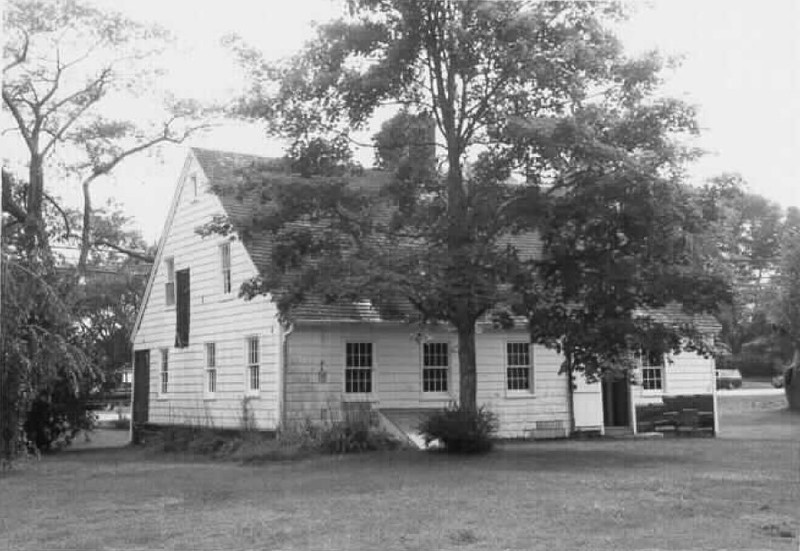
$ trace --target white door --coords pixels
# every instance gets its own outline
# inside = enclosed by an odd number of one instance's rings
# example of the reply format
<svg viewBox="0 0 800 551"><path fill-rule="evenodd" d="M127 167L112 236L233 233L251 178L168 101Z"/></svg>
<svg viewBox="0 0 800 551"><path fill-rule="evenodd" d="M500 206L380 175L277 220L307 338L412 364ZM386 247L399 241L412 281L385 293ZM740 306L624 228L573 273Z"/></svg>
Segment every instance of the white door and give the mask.
<svg viewBox="0 0 800 551"><path fill-rule="evenodd" d="M600 382L587 383L583 372L577 372L574 376L575 387L573 393L573 408L576 430L603 430L604 423L603 418L602 391Z"/></svg>

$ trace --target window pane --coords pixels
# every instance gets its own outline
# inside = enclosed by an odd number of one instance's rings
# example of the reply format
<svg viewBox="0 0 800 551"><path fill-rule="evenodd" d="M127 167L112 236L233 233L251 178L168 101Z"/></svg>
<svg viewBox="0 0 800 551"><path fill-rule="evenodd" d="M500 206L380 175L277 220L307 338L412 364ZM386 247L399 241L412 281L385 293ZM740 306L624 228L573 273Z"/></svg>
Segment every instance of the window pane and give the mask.
<svg viewBox="0 0 800 551"><path fill-rule="evenodd" d="M373 363L372 354L372 343L346 343L345 393L372 393L372 367Z"/></svg>
<svg viewBox="0 0 800 551"><path fill-rule="evenodd" d="M165 284L165 303L169 306L175 304L175 282L174 259L170 258L165 260L165 267L167 280Z"/></svg>
<svg viewBox="0 0 800 551"><path fill-rule="evenodd" d="M346 367L372 367L372 343L346 343Z"/></svg>
<svg viewBox="0 0 800 551"><path fill-rule="evenodd" d="M423 345L423 392L448 392L449 359L449 354L448 343L427 343Z"/></svg>
<svg viewBox="0 0 800 551"><path fill-rule="evenodd" d="M169 378L168 367L168 349L161 349L161 393L168 393L168 382Z"/></svg>
<svg viewBox="0 0 800 551"><path fill-rule="evenodd" d="M259 364L259 337L250 337L248 340L248 364Z"/></svg>
<svg viewBox="0 0 800 551"><path fill-rule="evenodd" d="M528 342L508 342L506 351L507 355L506 361L507 367L507 390L531 390L531 368L530 345Z"/></svg>
<svg viewBox="0 0 800 551"><path fill-rule="evenodd" d="M260 387L260 371L258 365L252 365L248 367L249 377L249 390L258 390Z"/></svg>
<svg viewBox="0 0 800 551"><path fill-rule="evenodd" d="M448 343L427 343L423 345L423 365L427 367L447 367L449 364Z"/></svg>
<svg viewBox="0 0 800 551"><path fill-rule="evenodd" d="M230 243L224 243L221 247L222 274L223 278L223 292L227 293L231 292L231 266Z"/></svg>
<svg viewBox="0 0 800 551"><path fill-rule="evenodd" d="M646 367L642 369L642 386L644 390L662 390L663 386L663 372L661 367Z"/></svg>
<svg viewBox="0 0 800 551"><path fill-rule="evenodd" d="M207 389L209 393L216 393L216 369L209 369L207 372Z"/></svg>
<svg viewBox="0 0 800 551"><path fill-rule="evenodd" d="M212 368L216 366L216 354L215 343L206 343L206 363L207 367Z"/></svg>

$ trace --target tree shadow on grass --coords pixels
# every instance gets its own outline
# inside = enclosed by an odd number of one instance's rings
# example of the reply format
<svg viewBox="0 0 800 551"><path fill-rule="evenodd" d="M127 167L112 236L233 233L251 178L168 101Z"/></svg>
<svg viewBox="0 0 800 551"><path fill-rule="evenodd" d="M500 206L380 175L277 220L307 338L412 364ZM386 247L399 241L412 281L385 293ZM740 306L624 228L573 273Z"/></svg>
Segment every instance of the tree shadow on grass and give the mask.
<svg viewBox="0 0 800 551"><path fill-rule="evenodd" d="M460 455L439 451L407 452L400 454L383 453L374 455L372 461L366 456L364 462L376 462L388 465L418 465L433 469L479 468L484 470L570 472L577 470L640 467L658 467L666 464L675 465L695 463L699 460L691 445L671 448L669 442L660 442L658 446L638 446L629 444L616 448L613 441L602 441L585 446L578 442L542 443L504 443L490 453L475 455Z"/></svg>

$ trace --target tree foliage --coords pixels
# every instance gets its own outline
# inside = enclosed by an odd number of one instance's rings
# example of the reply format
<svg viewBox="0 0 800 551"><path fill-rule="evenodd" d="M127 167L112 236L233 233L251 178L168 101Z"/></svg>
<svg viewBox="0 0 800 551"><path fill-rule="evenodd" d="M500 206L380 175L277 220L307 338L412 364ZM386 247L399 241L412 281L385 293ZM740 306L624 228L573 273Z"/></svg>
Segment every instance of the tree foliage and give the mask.
<svg viewBox="0 0 800 551"><path fill-rule="evenodd" d="M180 142L204 125L197 119L203 113L199 106L189 101L165 97L160 119L150 123L135 122L120 113L128 114L122 102L134 102L137 93L153 88L159 73L154 62L155 56L164 50L169 37L163 29L134 21L116 12L106 11L76 0L54 2L39 0L13 0L6 8L3 78L3 120L19 137L27 158L26 190L22 197L13 196L3 168L3 210L24 229L28 248L46 251L50 245L44 221L44 206L49 200L47 181L76 181L82 190L83 202L78 271L84 272L91 249L95 246L91 224L93 212L91 185L107 175L126 159L163 143Z"/></svg>
<svg viewBox="0 0 800 551"><path fill-rule="evenodd" d="M787 213L781 246L781 254L779 268L776 278L776 294L771 310L771 318L778 332L778 338L788 343L792 356L788 370L784 373L786 394L790 406L793 410L800 411L800 209L791 206Z"/></svg>
<svg viewBox="0 0 800 551"><path fill-rule="evenodd" d="M11 160L18 149L25 159L26 175L20 176L5 162L2 172L3 249L2 254L2 434L4 454L13 455L24 426L37 445L47 445L69 427L69 431L84 427L86 397L104 381L104 371L129 360L124 342L147 269L133 264L151 262L152 250L147 251L140 235L125 229L126 219L114 210L107 211L93 204L91 187L130 157L165 143L178 142L205 125L198 118L206 113L193 103L163 96L165 106L147 122L130 119L137 96L156 87L159 71L154 61L170 39L163 30L77 0L62 1L14 0L6 6L2 96L5 154ZM84 204L76 210L59 198L68 183L80 185Z"/></svg>
<svg viewBox="0 0 800 551"><path fill-rule="evenodd" d="M351 169L342 153L341 171L254 171L244 188L264 203L250 230L271 233L275 248L269 274L245 287L245 294L276 293L284 315L314 294L331 301L369 299L385 314L403 314L402 304L411 304L421 320L450 323L458 333L461 405L476 411L475 323L498 309L497 323L510 323L520 311L530 320L534 340L568 351L569 366L595 373L608 368L631 342L631 335L656 335L674 345L692 332L653 321L635 322L641 309L678 301L700 311L714 306L718 281L703 271L702 258L690 251L691 236L701 228L698 212L679 183L682 163L696 155L677 138L697 131L693 109L680 101L654 96L666 61L654 53L635 59L626 57L608 24L622 15L618 4L577 2L395 1L352 0L343 19L319 27L317 35L302 52L282 65L265 64L258 53L238 45L240 56L254 78L251 93L240 101L241 113L265 120L272 133L288 138L294 161L313 167L311 143L346 144L352 131L366 127L378 110L392 104L402 108L375 136L377 163L390 178ZM544 262L530 258L516 237L539 233L544 244Z"/></svg>

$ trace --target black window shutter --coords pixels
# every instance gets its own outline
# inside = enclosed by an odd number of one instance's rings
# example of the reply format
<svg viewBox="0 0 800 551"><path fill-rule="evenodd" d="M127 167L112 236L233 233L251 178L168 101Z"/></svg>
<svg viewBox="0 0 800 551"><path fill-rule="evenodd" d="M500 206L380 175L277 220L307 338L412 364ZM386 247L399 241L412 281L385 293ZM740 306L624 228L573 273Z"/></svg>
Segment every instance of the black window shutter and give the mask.
<svg viewBox="0 0 800 551"><path fill-rule="evenodd" d="M189 269L176 271L176 330L175 347L180 348L187 347L189 343L190 311L190 282Z"/></svg>

